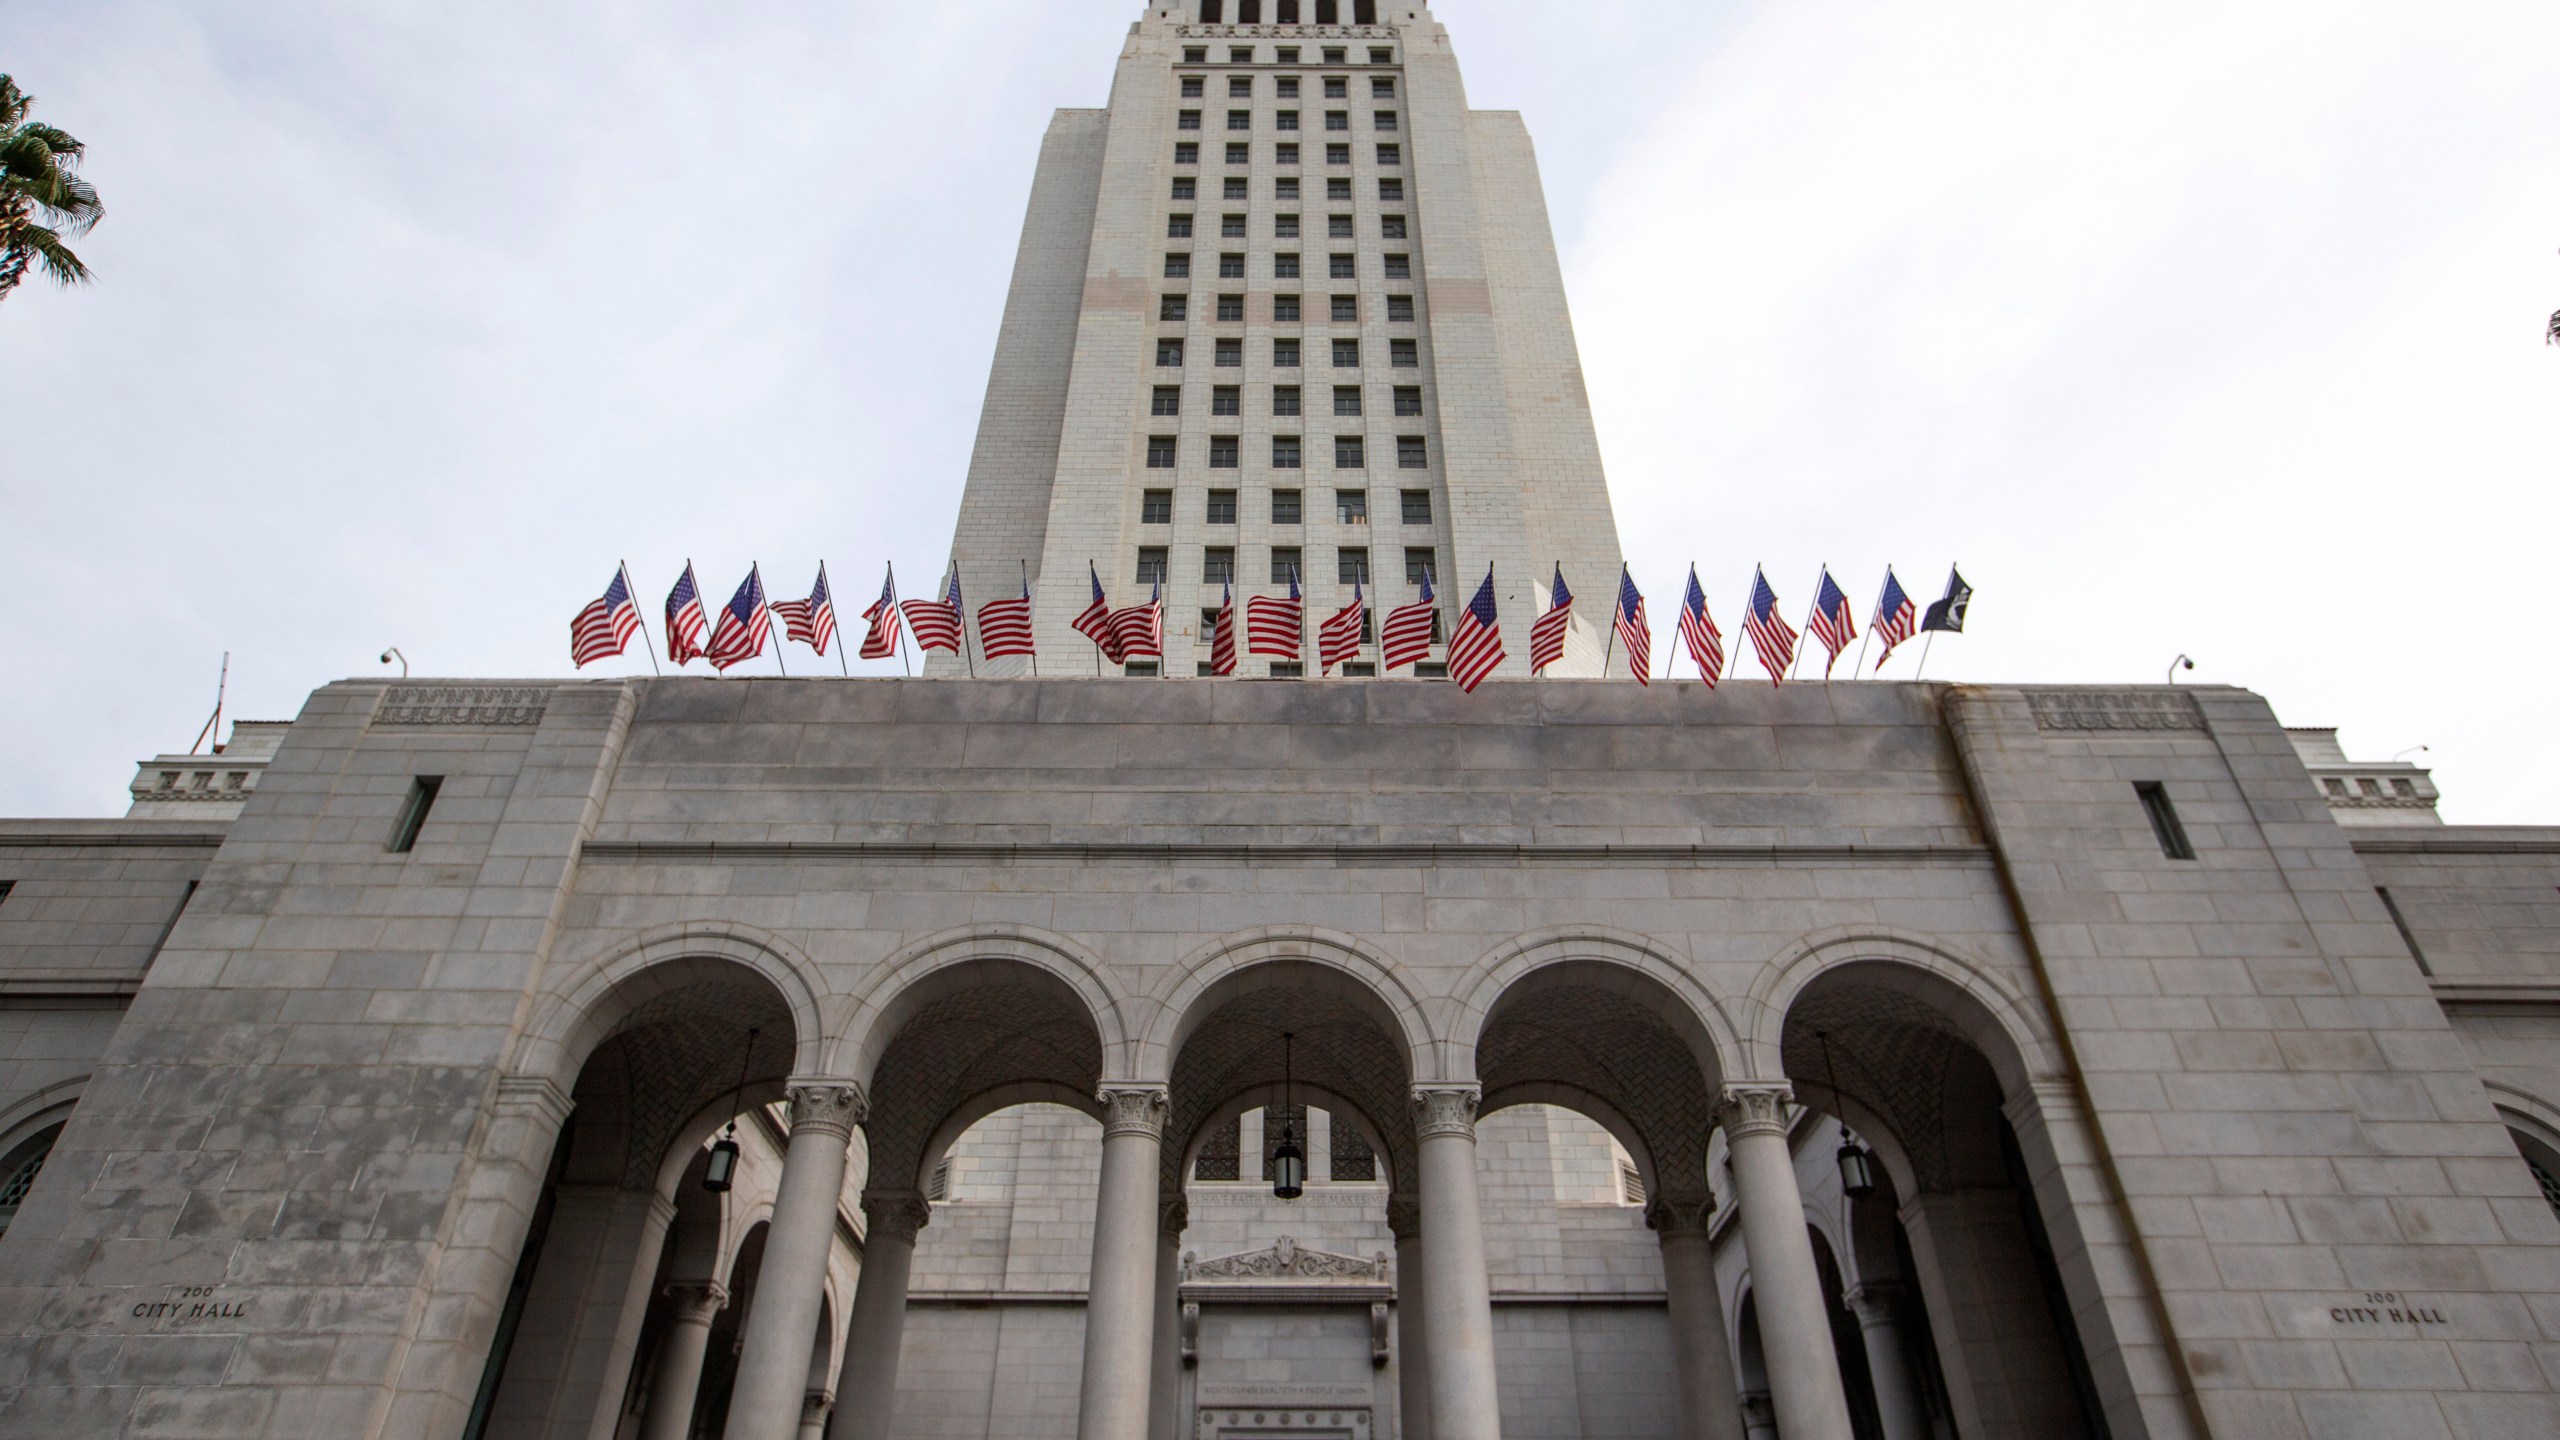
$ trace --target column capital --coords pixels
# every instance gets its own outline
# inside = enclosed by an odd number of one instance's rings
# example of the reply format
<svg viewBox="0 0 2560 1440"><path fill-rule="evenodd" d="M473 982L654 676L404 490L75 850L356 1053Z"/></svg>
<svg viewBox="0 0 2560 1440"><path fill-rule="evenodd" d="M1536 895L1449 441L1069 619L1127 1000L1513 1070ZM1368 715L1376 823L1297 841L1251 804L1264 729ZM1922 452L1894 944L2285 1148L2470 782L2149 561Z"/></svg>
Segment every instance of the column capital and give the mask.
<svg viewBox="0 0 2560 1440"><path fill-rule="evenodd" d="M1716 1208L1713 1195L1667 1193L1650 1198L1644 1213L1646 1224L1664 1239L1687 1236L1706 1236Z"/></svg>
<svg viewBox="0 0 2560 1440"><path fill-rule="evenodd" d="M1482 1097L1479 1086L1467 1085L1416 1086L1412 1092L1411 1103L1418 1138L1457 1136L1473 1141L1475 1134L1475 1117Z"/></svg>
<svg viewBox="0 0 2560 1440"><path fill-rule="evenodd" d="M849 1141L853 1128L867 1117L867 1103L861 1086L846 1079L794 1079L788 1086L791 1130L796 1134L805 1129L816 1133L838 1135Z"/></svg>
<svg viewBox="0 0 2560 1440"><path fill-rule="evenodd" d="M899 1240L912 1246L919 1231L930 1223L931 1205L921 1193L914 1191L866 1191L860 1202L866 1225L866 1239L877 1234Z"/></svg>
<svg viewBox="0 0 2560 1440"><path fill-rule="evenodd" d="M1159 1239L1176 1241L1187 1228L1189 1222L1187 1200L1182 1195L1160 1200L1158 1229Z"/></svg>
<svg viewBox="0 0 2560 1440"><path fill-rule="evenodd" d="M1730 1141L1757 1134L1768 1134L1783 1138L1787 1133L1793 1101L1792 1084L1784 1080L1738 1082L1724 1085L1716 1103L1716 1118Z"/></svg>
<svg viewBox="0 0 2560 1440"><path fill-rule="evenodd" d="M1393 1236L1399 1241L1412 1240L1421 1234L1421 1204L1418 1196L1410 1193L1390 1193L1386 1208L1387 1221Z"/></svg>
<svg viewBox="0 0 2560 1440"><path fill-rule="evenodd" d="M663 1291L673 1303L677 1320L709 1325L714 1317L727 1303L729 1296L724 1286L715 1280L670 1283Z"/></svg>
<svg viewBox="0 0 2560 1440"><path fill-rule="evenodd" d="M1097 1098L1104 1108L1104 1139L1133 1134L1160 1141L1169 1101L1169 1089L1161 1083L1133 1082L1105 1082L1097 1091Z"/></svg>
<svg viewBox="0 0 2560 1440"><path fill-rule="evenodd" d="M1860 1283L1852 1286L1844 1293L1843 1301L1863 1329L1890 1328L1898 1323L1899 1305L1906 1290L1900 1281L1881 1280Z"/></svg>
<svg viewBox="0 0 2560 1440"><path fill-rule="evenodd" d="M803 1425L812 1421L823 1421L832 1407L833 1395L826 1391L809 1391L804 1394Z"/></svg>

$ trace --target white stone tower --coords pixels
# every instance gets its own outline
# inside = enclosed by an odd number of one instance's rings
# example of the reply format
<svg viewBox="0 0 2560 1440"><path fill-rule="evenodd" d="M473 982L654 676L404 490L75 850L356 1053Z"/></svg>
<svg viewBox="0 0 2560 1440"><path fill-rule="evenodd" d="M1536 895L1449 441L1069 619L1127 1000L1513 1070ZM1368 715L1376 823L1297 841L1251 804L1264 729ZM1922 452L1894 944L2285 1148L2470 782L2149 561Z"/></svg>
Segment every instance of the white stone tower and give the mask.
<svg viewBox="0 0 2560 1440"><path fill-rule="evenodd" d="M1160 576L1166 607L1166 674L1190 677L1208 656L1201 618L1231 571L1239 596L1285 593L1291 566L1302 575L1311 630L1366 574L1374 613L1411 600L1427 565L1449 614L1494 566L1511 675L1526 675L1527 630L1559 562L1581 602L1561 674L1597 673L1621 556L1532 146L1517 113L1469 110L1448 34L1423 4L1321 0L1156 0L1129 32L1106 109L1058 111L1043 146L952 549L970 606L1017 592L1027 566L1043 674L1094 674L1097 652L1069 623L1090 604L1089 561L1117 607L1143 601ZM960 660L937 654L931 674L961 674ZM1238 675L1267 675L1271 662L1247 658ZM1022 661L1003 661L977 674L1021 673Z"/></svg>

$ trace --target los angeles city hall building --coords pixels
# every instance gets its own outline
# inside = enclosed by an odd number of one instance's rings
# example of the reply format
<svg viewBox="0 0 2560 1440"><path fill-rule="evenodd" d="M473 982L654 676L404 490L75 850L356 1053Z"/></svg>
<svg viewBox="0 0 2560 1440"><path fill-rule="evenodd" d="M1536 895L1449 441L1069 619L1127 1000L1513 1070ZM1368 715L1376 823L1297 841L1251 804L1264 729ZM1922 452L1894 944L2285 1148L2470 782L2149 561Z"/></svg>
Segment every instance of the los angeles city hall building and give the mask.
<svg viewBox="0 0 2560 1440"><path fill-rule="evenodd" d="M1524 644L1551 564L1601 596L1620 553L1530 140L1518 115L1469 109L1448 31L1410 0L1155 0L1129 29L1105 109L1059 111L1044 140L952 553L973 599L1031 590L1043 669L945 654L919 679L348 680L318 689L291 723L236 726L224 751L144 762L127 819L0 821L0 1432L12 1436L726 1440L1546 1440L2277 1440L2560 1436L2560 829L2445 827L2424 771L2357 763L2241 688L1604 682L1604 598L1535 681ZM1491 565L1512 657L1474 694L1420 672L1204 679L1203 609L1301 577L1314 615L1362 585L1385 608L1439 576L1449 614ZM1121 603L1163 586L1167 673L1092 673L1089 561Z"/></svg>

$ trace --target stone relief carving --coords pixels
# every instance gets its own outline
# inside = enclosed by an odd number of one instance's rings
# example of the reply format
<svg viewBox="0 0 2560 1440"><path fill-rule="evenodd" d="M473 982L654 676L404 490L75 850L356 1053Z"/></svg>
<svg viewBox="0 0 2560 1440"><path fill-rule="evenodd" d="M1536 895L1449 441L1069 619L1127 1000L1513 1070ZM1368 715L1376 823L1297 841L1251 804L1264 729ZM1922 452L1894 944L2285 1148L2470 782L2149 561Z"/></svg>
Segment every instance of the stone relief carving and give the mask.
<svg viewBox="0 0 2560 1440"><path fill-rule="evenodd" d="M1724 1089L1717 1104L1717 1121L1733 1140L1759 1132L1785 1136L1793 1102L1791 1083L1779 1081L1727 1085Z"/></svg>
<svg viewBox="0 0 2560 1440"><path fill-rule="evenodd" d="M1097 1099L1105 1108L1104 1135L1106 1140L1123 1134L1141 1134L1154 1139L1161 1139L1168 1102L1167 1088L1160 1085L1106 1085L1097 1092Z"/></svg>
<svg viewBox="0 0 2560 1440"><path fill-rule="evenodd" d="M2038 728L2049 731L2199 731L2205 728L2200 712L2186 693L2141 691L2030 691L2029 698Z"/></svg>
<svg viewBox="0 0 2560 1440"><path fill-rule="evenodd" d="M1476 1086L1417 1089L1413 1092L1412 1105L1417 1136L1422 1139L1446 1134L1473 1139L1475 1116L1482 1096Z"/></svg>
<svg viewBox="0 0 2560 1440"><path fill-rule="evenodd" d="M371 724L376 728L403 727L531 727L541 724L547 705L547 689L527 686L450 686L394 685L386 688Z"/></svg>
<svg viewBox="0 0 2560 1440"><path fill-rule="evenodd" d="M804 1129L841 1136L849 1141L853 1128L864 1119L867 1110L861 1088L849 1082L822 1082L793 1085L789 1090L791 1128L795 1134Z"/></svg>
<svg viewBox="0 0 2560 1440"><path fill-rule="evenodd" d="M1238 1253L1205 1261L1186 1256L1183 1274L1185 1282L1209 1280L1322 1279L1384 1282L1388 1277L1388 1259L1383 1252L1367 1259L1301 1247L1293 1238L1284 1236L1273 1246L1263 1250Z"/></svg>

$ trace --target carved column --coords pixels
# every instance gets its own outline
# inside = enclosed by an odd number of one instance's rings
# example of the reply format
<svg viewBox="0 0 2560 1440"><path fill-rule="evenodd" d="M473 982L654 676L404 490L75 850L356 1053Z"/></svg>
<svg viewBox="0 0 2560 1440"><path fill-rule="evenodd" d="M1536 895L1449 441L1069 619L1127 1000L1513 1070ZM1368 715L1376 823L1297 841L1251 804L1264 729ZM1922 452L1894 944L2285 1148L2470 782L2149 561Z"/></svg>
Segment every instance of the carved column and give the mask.
<svg viewBox="0 0 2560 1440"><path fill-rule="evenodd" d="M1412 1193L1391 1194L1387 1207L1388 1223L1396 1242L1395 1309L1400 1411L1399 1436L1404 1440L1430 1440L1429 1366L1426 1338L1423 1253L1420 1200Z"/></svg>
<svg viewBox="0 0 2560 1440"><path fill-rule="evenodd" d="M1178 1195L1160 1202L1154 1276L1155 1286L1154 1346L1151 1365L1150 1440L1180 1440L1181 1351L1179 1328L1182 1234L1187 1228L1187 1200Z"/></svg>
<svg viewBox="0 0 2560 1440"><path fill-rule="evenodd" d="M1718 1120L1727 1136L1772 1394L1778 1421L1789 1440L1852 1440L1850 1419L1788 1138L1792 1090L1785 1081L1726 1085L1718 1104Z"/></svg>
<svg viewBox="0 0 2560 1440"><path fill-rule="evenodd" d="M790 1085L791 1130L752 1305L746 1318L735 1387L724 1432L729 1440L796 1440L810 1366L811 1338L818 1326L853 1127L866 1115L861 1089L848 1081L813 1080Z"/></svg>
<svg viewBox="0 0 2560 1440"><path fill-rule="evenodd" d="M930 1221L931 1208L921 1193L911 1191L866 1191L860 1202L866 1221L863 1264L857 1281L844 1356L836 1389L837 1405L829 1426L832 1440L883 1440L890 1434L913 1253L918 1232Z"/></svg>
<svg viewBox="0 0 2560 1440"><path fill-rule="evenodd" d="M1743 1440L1737 1388L1714 1272L1709 1232L1714 1206L1713 1196L1667 1194L1655 1197L1646 1209L1646 1221L1659 1237L1666 1285L1667 1306L1682 1408L1681 1433L1683 1440Z"/></svg>
<svg viewBox="0 0 2560 1440"><path fill-rule="evenodd" d="M1475 1116L1481 1093L1474 1085L1416 1088L1412 1100L1420 1153L1419 1170L1424 1266L1427 1276L1425 1323L1430 1345L1430 1411L1434 1440L1497 1440L1500 1430L1489 1286L1476 1181Z"/></svg>
<svg viewBox="0 0 2560 1440"><path fill-rule="evenodd" d="M1161 1084L1107 1084L1097 1094L1105 1110L1103 1148L1096 1213L1080 1398L1079 1433L1081 1440L1144 1440L1148 1426L1154 1319L1160 1153L1168 1091Z"/></svg>
<svg viewBox="0 0 2560 1440"><path fill-rule="evenodd" d="M710 1334L716 1316L728 1300L726 1289L715 1281L670 1286L672 1315L653 1379L641 1440L687 1440Z"/></svg>
<svg viewBox="0 0 2560 1440"><path fill-rule="evenodd" d="M1895 1281L1874 1281L1850 1287L1843 1299L1859 1324L1885 1440L1929 1440L1929 1427L1908 1367L1899 1329L1899 1311L1905 1287Z"/></svg>

